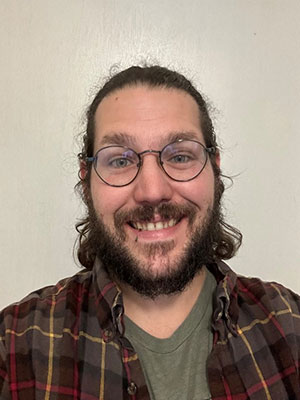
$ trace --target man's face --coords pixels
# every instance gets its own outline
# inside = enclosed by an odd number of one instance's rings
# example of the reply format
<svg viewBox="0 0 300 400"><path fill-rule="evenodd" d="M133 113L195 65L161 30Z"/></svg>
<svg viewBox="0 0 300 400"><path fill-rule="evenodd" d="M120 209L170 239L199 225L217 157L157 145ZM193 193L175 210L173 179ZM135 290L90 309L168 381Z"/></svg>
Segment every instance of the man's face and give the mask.
<svg viewBox="0 0 300 400"><path fill-rule="evenodd" d="M176 182L169 178L158 164L158 155L149 153L143 156L143 165L136 179L126 187L112 187L102 182L93 169L91 175L91 198L97 219L116 246L115 250L125 251L135 262L140 273L148 278L163 278L176 272L196 233L201 235L209 223L214 205L214 176L210 160L197 178L187 182ZM193 139L205 144L201 130L198 106L192 97L183 91L174 89L152 88L145 86L135 86L122 89L112 93L103 99L98 108L95 117L95 152L104 146L121 144L133 149L138 153L148 149L159 150L179 137Z"/></svg>

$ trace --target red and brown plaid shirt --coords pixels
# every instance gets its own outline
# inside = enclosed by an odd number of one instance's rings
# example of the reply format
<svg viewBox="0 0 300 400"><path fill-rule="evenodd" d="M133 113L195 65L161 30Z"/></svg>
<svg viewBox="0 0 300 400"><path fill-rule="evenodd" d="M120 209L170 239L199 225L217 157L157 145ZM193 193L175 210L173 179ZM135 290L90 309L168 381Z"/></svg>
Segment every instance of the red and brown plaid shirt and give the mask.
<svg viewBox="0 0 300 400"><path fill-rule="evenodd" d="M123 313L122 296L114 283L110 281L104 269L97 261L93 271L83 271L71 278L63 280L55 286L44 288L31 294L21 301L6 308L0 315L0 399L27 400L81 399L86 400L119 400L123 399L142 400L150 399L138 356L130 343L124 336L122 317ZM207 361L208 379L212 400L292 400L300 399L300 374L299 370L300 348L300 300L298 296L280 285L237 276L225 263L208 266L218 284L214 298L214 310L212 320L214 339L213 349Z"/></svg>

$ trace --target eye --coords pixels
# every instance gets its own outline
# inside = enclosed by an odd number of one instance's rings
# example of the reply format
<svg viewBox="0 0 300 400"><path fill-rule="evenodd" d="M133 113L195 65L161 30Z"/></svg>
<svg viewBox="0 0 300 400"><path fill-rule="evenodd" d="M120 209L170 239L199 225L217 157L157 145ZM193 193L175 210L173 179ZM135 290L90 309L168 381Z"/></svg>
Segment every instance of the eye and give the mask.
<svg viewBox="0 0 300 400"><path fill-rule="evenodd" d="M119 169L127 167L133 164L133 161L123 157L124 158L116 158L112 160L109 161L108 167L114 168L118 168Z"/></svg>
<svg viewBox="0 0 300 400"><path fill-rule="evenodd" d="M191 159L191 157L187 155L181 154L177 154L179 155L176 155L169 159L169 162L178 163L186 163L190 161Z"/></svg>

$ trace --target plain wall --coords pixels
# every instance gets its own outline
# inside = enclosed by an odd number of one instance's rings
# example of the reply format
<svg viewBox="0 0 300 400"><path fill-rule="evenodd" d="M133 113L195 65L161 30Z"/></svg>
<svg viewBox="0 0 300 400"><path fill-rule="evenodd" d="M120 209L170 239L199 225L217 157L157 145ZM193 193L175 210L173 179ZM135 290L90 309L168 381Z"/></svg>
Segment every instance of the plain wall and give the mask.
<svg viewBox="0 0 300 400"><path fill-rule="evenodd" d="M299 259L300 253L300 181L299 177L300 117L300 2L296 0L181 0L118 0L0 0L0 133L1 167L0 249L1 259L0 308L21 298L34 289L54 283L61 278L76 273L79 268L73 260L73 245L76 237L74 224L84 211L73 189L77 181L77 154L80 150L76 136L84 129L83 114L97 87L115 62L122 68L142 61L157 62L185 73L211 101L216 129L222 149L222 166L224 174L236 176L233 186L225 192L225 212L228 220L244 233L244 243L238 254L229 264L239 273L278 281L298 292L300 288Z"/></svg>

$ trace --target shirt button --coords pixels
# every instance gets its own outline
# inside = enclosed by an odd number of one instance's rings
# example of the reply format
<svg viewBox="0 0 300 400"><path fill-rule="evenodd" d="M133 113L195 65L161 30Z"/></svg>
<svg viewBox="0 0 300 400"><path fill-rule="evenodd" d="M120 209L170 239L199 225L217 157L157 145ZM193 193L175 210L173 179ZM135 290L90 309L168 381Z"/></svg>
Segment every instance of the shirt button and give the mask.
<svg viewBox="0 0 300 400"><path fill-rule="evenodd" d="M135 383L134 382L130 382L129 386L127 387L127 391L129 395L135 395L137 391L137 387Z"/></svg>
<svg viewBox="0 0 300 400"><path fill-rule="evenodd" d="M107 329L105 329L103 333L103 340L106 342L108 342L112 340L113 338L113 332L111 330Z"/></svg>

